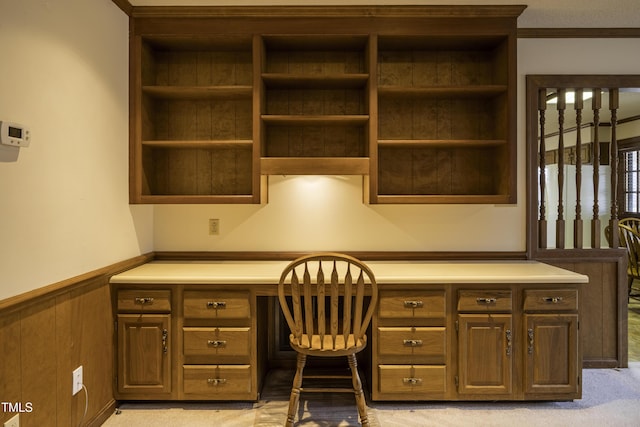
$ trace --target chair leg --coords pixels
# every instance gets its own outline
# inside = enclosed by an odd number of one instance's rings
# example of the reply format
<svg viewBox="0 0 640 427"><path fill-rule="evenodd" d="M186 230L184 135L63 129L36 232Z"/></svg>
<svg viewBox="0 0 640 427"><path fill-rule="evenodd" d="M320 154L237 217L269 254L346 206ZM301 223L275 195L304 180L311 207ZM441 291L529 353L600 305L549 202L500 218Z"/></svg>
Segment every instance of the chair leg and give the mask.
<svg viewBox="0 0 640 427"><path fill-rule="evenodd" d="M360 417L360 421L362 426L370 426L367 413L366 408L366 404L361 381L358 372L356 354L352 354L347 356L352 375L352 381L358 412Z"/></svg>
<svg viewBox="0 0 640 427"><path fill-rule="evenodd" d="M302 384L303 378L303 372L306 362L306 355L298 352L297 357L297 364L296 373L294 379L290 396L289 406L288 410L287 419L285 423L285 427L292 427L294 422L295 417L298 407Z"/></svg>

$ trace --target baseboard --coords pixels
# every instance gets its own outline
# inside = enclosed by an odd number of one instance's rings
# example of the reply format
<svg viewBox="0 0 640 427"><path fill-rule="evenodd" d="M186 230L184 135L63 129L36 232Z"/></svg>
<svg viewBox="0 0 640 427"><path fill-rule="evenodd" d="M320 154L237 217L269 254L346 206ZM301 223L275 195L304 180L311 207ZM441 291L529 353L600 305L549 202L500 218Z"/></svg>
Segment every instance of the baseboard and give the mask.
<svg viewBox="0 0 640 427"><path fill-rule="evenodd" d="M87 422L86 426L91 427L98 427L102 425L110 416L114 414L117 406L117 400L112 400L106 404L92 419Z"/></svg>

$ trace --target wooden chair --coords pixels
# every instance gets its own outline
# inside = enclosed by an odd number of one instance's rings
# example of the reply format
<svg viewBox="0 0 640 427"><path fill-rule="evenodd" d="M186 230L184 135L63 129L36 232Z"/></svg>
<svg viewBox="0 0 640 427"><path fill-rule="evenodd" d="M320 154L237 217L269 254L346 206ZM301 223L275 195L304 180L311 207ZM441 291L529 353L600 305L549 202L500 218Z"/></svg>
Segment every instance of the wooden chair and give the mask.
<svg viewBox="0 0 640 427"><path fill-rule="evenodd" d="M623 224L619 224L618 227L619 231L620 243L621 246L626 248L628 259L627 273L628 277L628 293L631 297L632 286L635 279L640 279L640 234L636 228L635 230L632 223L631 226Z"/></svg>
<svg viewBox="0 0 640 427"><path fill-rule="evenodd" d="M628 218L624 218L619 220L619 224L624 225L633 229L636 233L640 233L640 218L629 217Z"/></svg>
<svg viewBox="0 0 640 427"><path fill-rule="evenodd" d="M297 353L297 366L290 397L286 426L293 426L301 392L324 392L333 391L354 393L361 424L365 427L369 424L361 381L358 372L356 354L365 348L367 344L366 332L376 306L378 297L377 286L373 272L358 259L347 255L335 253L305 255L293 261L282 272L278 288L280 305L291 332L290 337L290 345ZM352 388L302 388L303 374L307 356L332 357L346 356L351 372Z"/></svg>

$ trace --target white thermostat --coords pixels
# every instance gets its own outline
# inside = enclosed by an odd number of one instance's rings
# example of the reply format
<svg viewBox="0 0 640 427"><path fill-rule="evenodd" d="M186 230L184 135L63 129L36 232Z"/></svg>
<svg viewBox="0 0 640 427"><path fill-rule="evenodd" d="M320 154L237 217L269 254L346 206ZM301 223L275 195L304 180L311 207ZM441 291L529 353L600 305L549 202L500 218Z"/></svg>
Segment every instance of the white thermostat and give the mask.
<svg viewBox="0 0 640 427"><path fill-rule="evenodd" d="M0 143L4 145L19 147L28 147L30 143L30 132L28 128L23 125L4 121L0 121Z"/></svg>

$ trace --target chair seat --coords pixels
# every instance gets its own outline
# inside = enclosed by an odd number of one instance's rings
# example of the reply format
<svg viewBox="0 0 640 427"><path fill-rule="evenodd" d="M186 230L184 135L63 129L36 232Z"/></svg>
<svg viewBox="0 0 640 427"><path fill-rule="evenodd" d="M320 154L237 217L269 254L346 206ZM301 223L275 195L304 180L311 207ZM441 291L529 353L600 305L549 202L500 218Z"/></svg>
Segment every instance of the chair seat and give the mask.
<svg viewBox="0 0 640 427"><path fill-rule="evenodd" d="M335 346L331 335L325 335L323 341L319 335L311 335L311 340L309 335L303 334L300 342L292 333L289 338L291 346L296 350L309 354L312 353L320 356L324 353L327 353L326 356L338 356L342 354L355 353L363 349L367 345L366 335L356 341L353 334L348 335L346 343L343 335L336 335Z"/></svg>

